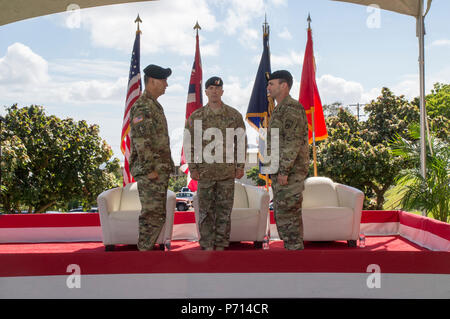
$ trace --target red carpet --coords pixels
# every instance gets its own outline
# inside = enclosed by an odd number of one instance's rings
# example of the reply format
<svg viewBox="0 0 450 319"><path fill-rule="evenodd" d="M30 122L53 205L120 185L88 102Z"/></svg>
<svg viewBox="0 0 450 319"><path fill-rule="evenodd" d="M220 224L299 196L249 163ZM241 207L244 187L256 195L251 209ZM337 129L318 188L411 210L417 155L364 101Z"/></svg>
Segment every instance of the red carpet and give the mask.
<svg viewBox="0 0 450 319"><path fill-rule="evenodd" d="M330 242L305 242L305 250L341 250L345 252L352 250L365 251L428 251L427 249L419 246L399 236L379 236L375 237L366 237L366 248L349 248L346 242L342 241ZM77 243L24 243L0 244L0 257L2 254L31 253L29 254L40 253L111 253L104 251L104 245L100 242L81 242ZM197 242L181 241L172 241L171 251L201 250ZM227 251L242 250L257 251L252 242L243 242L239 243L232 243ZM116 245L115 251L137 251L136 245ZM272 241L270 244L270 250L284 250L283 245L281 241Z"/></svg>
<svg viewBox="0 0 450 319"><path fill-rule="evenodd" d="M296 272L365 272L367 265L375 263L381 266L384 272L397 273L433 273L450 274L450 261L449 254L445 252L432 252L410 242L399 236L388 236L386 237L367 237L365 248L349 248L346 242L306 242L304 251L288 251L283 248L281 240L272 242L269 250L255 249L252 243L234 243L224 252L207 252L200 249L197 242L174 241L170 252L159 251L139 252L134 245L118 245L114 252L105 252L103 244L98 242L68 243L4 244L0 244L0 277L23 276L60 275L66 274L67 265L72 264L81 265L84 274L154 273L213 273Z"/></svg>

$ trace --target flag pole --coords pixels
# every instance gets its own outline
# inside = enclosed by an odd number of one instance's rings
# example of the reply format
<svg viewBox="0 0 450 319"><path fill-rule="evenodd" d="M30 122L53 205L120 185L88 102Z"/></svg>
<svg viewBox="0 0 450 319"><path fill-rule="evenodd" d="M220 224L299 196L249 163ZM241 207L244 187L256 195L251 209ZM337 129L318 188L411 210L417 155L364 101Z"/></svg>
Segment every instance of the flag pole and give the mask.
<svg viewBox="0 0 450 319"><path fill-rule="evenodd" d="M193 28L196 32L196 36L194 60L190 76L186 106L185 120L187 121L192 113L203 106L202 93L202 82L203 74L200 55L199 32L201 28L197 20ZM192 158L193 154L188 150L190 155L188 159L186 159L184 149L184 142L181 150L180 169L187 177L187 187L192 191L196 191L198 187L197 181L191 178L189 164L193 164ZM183 136L183 140L187 137Z"/></svg>
<svg viewBox="0 0 450 319"><path fill-rule="evenodd" d="M311 107L312 123L312 129L313 147L313 153L314 171L314 176L317 177L317 156L316 150L315 131L315 119L314 112L315 114L314 107Z"/></svg>
<svg viewBox="0 0 450 319"><path fill-rule="evenodd" d="M265 21L263 25L263 38L269 35L269 26L267 22L267 17L265 13ZM269 191L269 184L268 179L269 181L269 175L267 174L265 174L265 187L266 191ZM268 114L267 112L264 118L264 124L263 124L267 131L268 123ZM267 134L266 137L267 139ZM269 100L269 97L268 98ZM267 144L267 141L266 142Z"/></svg>
<svg viewBox="0 0 450 319"><path fill-rule="evenodd" d="M317 154L316 149L315 130L315 109L314 105L310 108L312 120L311 118L312 125L312 129L313 149L313 154L314 172L314 176L317 176ZM312 20L310 16L310 14L308 14L307 23L308 21L308 31L311 31L311 28L310 24Z"/></svg>
<svg viewBox="0 0 450 319"><path fill-rule="evenodd" d="M125 110L123 119L121 139L121 143L120 145L122 153L124 156L124 166L122 170L123 182L123 187L130 183L136 182L134 178L131 174L129 166L131 143L129 134L130 130L129 116L132 106L141 94L142 86L140 75L140 36L141 32L139 26L142 21L138 15L134 22L137 23L137 28L136 35L133 47L128 82L127 97L125 101Z"/></svg>

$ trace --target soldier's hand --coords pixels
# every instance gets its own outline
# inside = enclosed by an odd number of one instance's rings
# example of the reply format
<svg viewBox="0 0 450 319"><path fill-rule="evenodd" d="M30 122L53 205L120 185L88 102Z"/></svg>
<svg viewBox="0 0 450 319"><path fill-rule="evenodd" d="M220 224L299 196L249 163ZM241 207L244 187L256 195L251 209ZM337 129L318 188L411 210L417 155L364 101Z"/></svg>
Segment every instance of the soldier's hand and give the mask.
<svg viewBox="0 0 450 319"><path fill-rule="evenodd" d="M236 169L235 176L236 179L241 179L244 175L244 170L242 169Z"/></svg>
<svg viewBox="0 0 450 319"><path fill-rule="evenodd" d="M288 183L288 177L287 175L283 175L279 174L277 180L277 182L281 185L287 185Z"/></svg>
<svg viewBox="0 0 450 319"><path fill-rule="evenodd" d="M191 178L194 180L198 181L200 177L200 175L198 171L193 170L193 171L190 172Z"/></svg>
<svg viewBox="0 0 450 319"><path fill-rule="evenodd" d="M159 178L159 176L157 172L156 171L152 171L152 172L148 174L148 177L150 180L154 180Z"/></svg>

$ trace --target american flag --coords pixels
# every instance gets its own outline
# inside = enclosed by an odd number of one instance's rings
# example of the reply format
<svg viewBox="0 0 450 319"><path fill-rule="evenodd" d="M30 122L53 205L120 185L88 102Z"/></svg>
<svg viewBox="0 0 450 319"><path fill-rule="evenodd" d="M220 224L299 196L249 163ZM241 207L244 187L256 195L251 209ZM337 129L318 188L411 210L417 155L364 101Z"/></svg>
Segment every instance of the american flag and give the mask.
<svg viewBox="0 0 450 319"><path fill-rule="evenodd" d="M124 186L135 181L131 174L129 169L130 147L130 120L129 120L131 108L140 95L142 88L140 70L140 30L136 34L131 60L127 93L121 138L121 150L125 157L123 172L123 186Z"/></svg>
<svg viewBox="0 0 450 319"><path fill-rule="evenodd" d="M196 41L196 48L195 57L192 70L191 75L188 93L186 111L186 121L194 111L199 108L203 106L202 97L202 69L200 53L199 44L199 39L198 32L197 30ZM197 191L197 181L191 179L189 172L189 168L184 155L184 150L182 149L181 159L180 164L180 168L187 176L187 185L191 191Z"/></svg>

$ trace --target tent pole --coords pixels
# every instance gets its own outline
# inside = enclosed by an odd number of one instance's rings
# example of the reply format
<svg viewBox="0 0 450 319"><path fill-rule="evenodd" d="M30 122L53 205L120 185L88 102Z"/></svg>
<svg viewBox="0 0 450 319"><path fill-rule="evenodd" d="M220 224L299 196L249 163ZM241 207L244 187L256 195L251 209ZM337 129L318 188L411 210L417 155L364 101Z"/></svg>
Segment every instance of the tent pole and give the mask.
<svg viewBox="0 0 450 319"><path fill-rule="evenodd" d="M420 25L418 26L419 32L418 36L419 38L419 61L420 83L420 170L421 174L424 179L426 178L426 150L425 127L426 122L425 113L425 86L424 79L425 75L424 66L424 36L425 32L424 27L423 2L424 1L420 0L420 7L419 14L417 22ZM422 215L426 216L426 212L422 212Z"/></svg>
<svg viewBox="0 0 450 319"><path fill-rule="evenodd" d="M311 107L312 121L312 130L313 148L313 153L314 171L314 176L317 177L317 162L316 147L315 128L315 108L313 107Z"/></svg>

